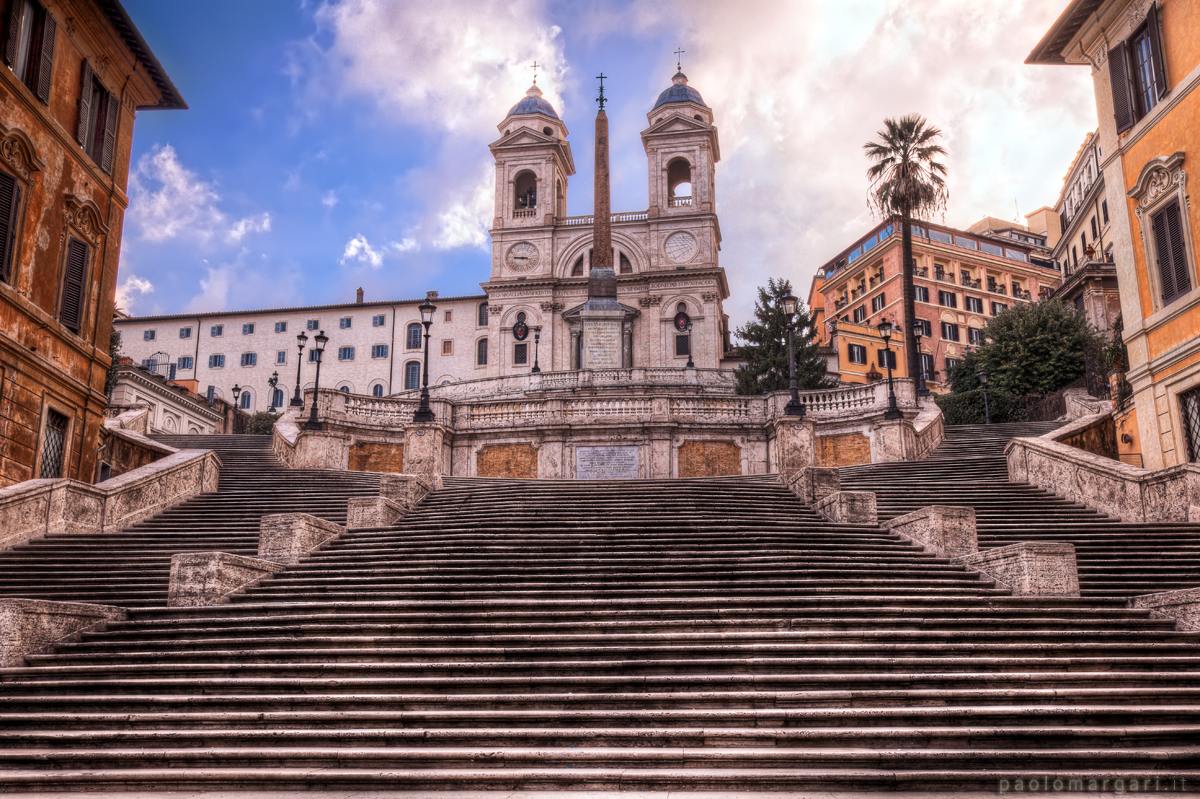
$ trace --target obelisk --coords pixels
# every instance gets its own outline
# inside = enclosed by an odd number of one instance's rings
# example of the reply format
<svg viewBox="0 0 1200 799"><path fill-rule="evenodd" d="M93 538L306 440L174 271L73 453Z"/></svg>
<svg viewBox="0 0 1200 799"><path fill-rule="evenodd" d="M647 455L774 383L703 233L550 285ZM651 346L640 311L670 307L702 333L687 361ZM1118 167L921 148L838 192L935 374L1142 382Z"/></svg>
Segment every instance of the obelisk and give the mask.
<svg viewBox="0 0 1200 799"><path fill-rule="evenodd" d="M608 121L604 109L604 76L600 74L599 108L595 124L594 214L592 252L588 283L588 300L580 312L582 342L580 365L581 369L599 369L620 368L622 364L622 326L624 311L617 301L616 276L613 266L613 253L611 231L608 131Z"/></svg>

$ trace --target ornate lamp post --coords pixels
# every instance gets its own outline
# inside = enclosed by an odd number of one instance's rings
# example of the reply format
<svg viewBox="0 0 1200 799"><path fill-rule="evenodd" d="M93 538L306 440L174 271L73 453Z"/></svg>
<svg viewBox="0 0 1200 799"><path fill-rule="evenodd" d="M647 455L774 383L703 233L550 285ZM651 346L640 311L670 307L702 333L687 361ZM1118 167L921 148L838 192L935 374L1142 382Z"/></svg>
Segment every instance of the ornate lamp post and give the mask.
<svg viewBox="0 0 1200 799"><path fill-rule="evenodd" d="M694 368L693 353L693 342L691 332L693 328L693 324L689 316L687 320L686 326L688 350L688 359L686 365L687 368Z"/></svg>
<svg viewBox="0 0 1200 799"><path fill-rule="evenodd" d="M233 432L238 434L239 420L239 410L240 406L239 399L242 389L236 382L232 389L234 403L233 426Z"/></svg>
<svg viewBox="0 0 1200 799"><path fill-rule="evenodd" d="M889 399L888 408L882 417L886 420L902 419L904 414L898 409L894 388L892 365L892 355L890 349L890 340L893 330L893 323L886 319L882 319L877 325L877 329L884 342L887 354L886 358L888 369Z"/></svg>
<svg viewBox="0 0 1200 799"><path fill-rule="evenodd" d="M988 375L986 371L982 370L978 373L978 377L983 389L983 393L985 409L985 424L991 424L990 417L990 413L988 401L988 390L987 392Z"/></svg>
<svg viewBox="0 0 1200 799"><path fill-rule="evenodd" d="M919 363L916 366L918 374L917 379L917 397L928 397L930 393L926 384L925 375L923 364ZM913 334L916 340L916 348L918 355L918 362L921 358L921 341L924 330L922 320L914 320L913 329Z"/></svg>
<svg viewBox="0 0 1200 799"><path fill-rule="evenodd" d="M318 421L319 385L319 379L322 354L329 339L321 329L313 339L314 343L313 349L316 353L316 374L314 388L314 395L310 410L310 418L304 427L309 430L322 430L322 424Z"/></svg>
<svg viewBox="0 0 1200 799"><path fill-rule="evenodd" d="M436 306L432 304L427 296L424 302L419 306L419 310L424 328L424 362L422 374L422 388L419 407L413 416L413 421L417 423L433 422L436 418L429 406L428 377L428 364L430 332L429 332Z"/></svg>
<svg viewBox="0 0 1200 799"><path fill-rule="evenodd" d="M540 373L540 368L538 362L538 357L540 337L541 326L535 326L533 329L534 334L535 354L534 363L531 370L531 373Z"/></svg>
<svg viewBox="0 0 1200 799"><path fill-rule="evenodd" d="M276 387L278 383L278 371L275 371L267 382L269 387L270 399L268 412L274 414L276 409L275 398Z"/></svg>
<svg viewBox="0 0 1200 799"><path fill-rule="evenodd" d="M793 336L794 332L794 318L797 308L798 298L790 293L781 298L786 319L788 335L788 357L790 398L784 409L784 415L802 417L806 414L806 409L799 399L795 369Z"/></svg>
<svg viewBox="0 0 1200 799"><path fill-rule="evenodd" d="M303 359L302 357L308 338L307 334L302 331L297 335L298 351L297 376L295 394L290 403L291 407L303 408L303 401L301 395L301 367Z"/></svg>

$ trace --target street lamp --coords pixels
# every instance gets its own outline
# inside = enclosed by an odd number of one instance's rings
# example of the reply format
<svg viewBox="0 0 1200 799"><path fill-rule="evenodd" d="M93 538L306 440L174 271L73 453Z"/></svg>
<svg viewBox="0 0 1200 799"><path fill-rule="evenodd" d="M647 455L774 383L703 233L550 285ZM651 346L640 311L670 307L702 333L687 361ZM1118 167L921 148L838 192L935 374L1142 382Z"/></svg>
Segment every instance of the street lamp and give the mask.
<svg viewBox="0 0 1200 799"><path fill-rule="evenodd" d="M270 401L268 412L274 414L276 409L275 398L276 387L278 383L278 371L275 371L267 382L269 387Z"/></svg>
<svg viewBox="0 0 1200 799"><path fill-rule="evenodd" d="M922 357L921 352L921 341L924 331L923 320L914 320L913 328L913 332L916 342L916 348L918 361L917 368L918 373L917 392L917 397L928 397L930 393L926 384L925 374L923 366L920 362Z"/></svg>
<svg viewBox="0 0 1200 799"><path fill-rule="evenodd" d="M314 394L310 410L310 418L304 427L308 430L322 430L322 424L318 421L319 383L320 368L324 349L329 339L321 329L313 339L314 343L313 350L316 354L316 373L314 387Z"/></svg>
<svg viewBox="0 0 1200 799"><path fill-rule="evenodd" d="M303 408L303 401L301 395L301 367L303 359L302 357L308 338L307 334L301 330L297 337L298 351L297 376L295 394L290 403L291 407Z"/></svg>
<svg viewBox="0 0 1200 799"><path fill-rule="evenodd" d="M691 333L693 326L690 316L689 316L686 323L685 329L687 333L688 359L686 366L688 368L694 368L693 353L693 341Z"/></svg>
<svg viewBox="0 0 1200 799"><path fill-rule="evenodd" d="M988 390L987 392L988 375L986 371L982 370L978 373L978 377L983 389L983 393L985 409L985 424L991 424L989 407L988 402Z"/></svg>
<svg viewBox="0 0 1200 799"><path fill-rule="evenodd" d="M533 366L530 373L538 373L541 371L538 363L538 357L540 336L541 326L535 326L533 329L534 334L535 352L535 357Z"/></svg>
<svg viewBox="0 0 1200 799"><path fill-rule="evenodd" d="M415 423L435 422L435 417L429 406L428 377L428 367L430 328L436 308L427 296L425 300L418 308L424 328L424 363L422 375L422 388L419 407L412 417Z"/></svg>
<svg viewBox="0 0 1200 799"><path fill-rule="evenodd" d="M903 414L898 408L894 391L894 386L892 366L892 355L890 349L890 340L893 330L893 322L882 318L876 327L885 345L887 368L888 366L889 401L888 408L882 417L887 420L903 419Z"/></svg>
<svg viewBox="0 0 1200 799"><path fill-rule="evenodd" d="M240 403L239 404L239 399L242 389L236 382L232 389L232 391L234 402L233 425L233 431L236 435L238 431L238 419Z"/></svg>
<svg viewBox="0 0 1200 799"><path fill-rule="evenodd" d="M794 327L794 316L797 310L798 298L789 292L782 297L782 302L787 324L788 336L788 355L790 399L784 408L784 415L801 417L805 415L806 409L799 399L795 370L793 335Z"/></svg>

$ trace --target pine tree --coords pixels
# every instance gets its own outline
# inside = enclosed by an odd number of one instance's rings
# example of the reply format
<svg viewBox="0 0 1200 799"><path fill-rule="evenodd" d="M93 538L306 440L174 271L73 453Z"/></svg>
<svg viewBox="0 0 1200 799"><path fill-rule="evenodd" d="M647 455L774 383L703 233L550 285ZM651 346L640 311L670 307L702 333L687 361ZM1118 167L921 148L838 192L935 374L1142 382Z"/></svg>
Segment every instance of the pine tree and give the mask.
<svg viewBox="0 0 1200 799"><path fill-rule="evenodd" d="M789 373L787 359L787 322L783 309L782 298L791 292L791 283L785 279L769 278L767 287L758 287L759 297L755 307L755 319L736 330L736 336L745 343L740 345L741 351L746 358L748 365L737 371L737 394L755 395L789 388ZM794 324L794 350L797 384L800 389L814 389L828 386L831 380L826 368L826 360L819 353L808 309L798 301Z"/></svg>

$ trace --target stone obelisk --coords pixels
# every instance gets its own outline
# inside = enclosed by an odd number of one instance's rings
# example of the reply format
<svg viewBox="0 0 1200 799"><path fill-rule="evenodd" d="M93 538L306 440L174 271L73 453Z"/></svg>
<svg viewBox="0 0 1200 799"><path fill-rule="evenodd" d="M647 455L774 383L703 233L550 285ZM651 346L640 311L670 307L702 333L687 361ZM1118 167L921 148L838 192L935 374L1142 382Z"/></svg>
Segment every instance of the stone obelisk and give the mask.
<svg viewBox="0 0 1200 799"><path fill-rule="evenodd" d="M608 137L608 121L604 109L603 74L600 78L599 108L595 124L594 220L591 260L588 283L588 301L580 312L582 342L580 365L581 369L608 369L622 367L622 326L625 313L617 301L611 230Z"/></svg>

